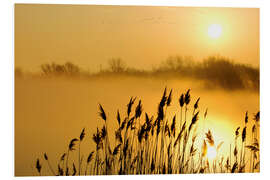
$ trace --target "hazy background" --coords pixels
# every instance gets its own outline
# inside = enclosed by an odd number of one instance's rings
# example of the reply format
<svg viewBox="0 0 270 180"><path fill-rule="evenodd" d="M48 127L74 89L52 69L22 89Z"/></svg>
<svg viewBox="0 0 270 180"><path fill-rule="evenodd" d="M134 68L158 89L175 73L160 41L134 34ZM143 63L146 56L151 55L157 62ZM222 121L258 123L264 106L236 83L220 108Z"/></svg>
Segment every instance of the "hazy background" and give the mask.
<svg viewBox="0 0 270 180"><path fill-rule="evenodd" d="M259 66L259 8L206 8L184 7L111 6L73 5L33 5L15 4L15 65L31 71L37 71L40 64L55 61L62 63L69 61L75 62L82 67L87 67L92 71L96 71L111 58L115 57L119 57L125 60L129 66L147 69L152 68L152 65L158 64L171 55L192 56L198 61L210 55L215 55L219 54L230 58L242 63L246 63ZM209 38L207 34L208 26L212 24L220 24L223 29L222 36L218 39L214 40Z"/></svg>

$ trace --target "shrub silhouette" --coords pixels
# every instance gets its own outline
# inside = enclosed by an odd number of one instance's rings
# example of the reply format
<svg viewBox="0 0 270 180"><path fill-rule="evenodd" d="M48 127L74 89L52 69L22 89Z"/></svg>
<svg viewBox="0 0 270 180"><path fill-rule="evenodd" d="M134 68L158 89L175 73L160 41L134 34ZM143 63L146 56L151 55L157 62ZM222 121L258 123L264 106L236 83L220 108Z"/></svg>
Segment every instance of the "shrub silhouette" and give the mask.
<svg viewBox="0 0 270 180"><path fill-rule="evenodd" d="M114 73L120 73L126 71L126 67L125 63L122 59L118 58L112 58L114 59L110 59L108 62L109 67L109 71L113 72Z"/></svg>
<svg viewBox="0 0 270 180"><path fill-rule="evenodd" d="M64 75L72 75L70 76L78 75L80 71L80 68L76 65L72 63L68 62L67 61L64 65L52 63L50 64L45 64L41 65L42 74L43 72L46 75L57 75L55 76Z"/></svg>

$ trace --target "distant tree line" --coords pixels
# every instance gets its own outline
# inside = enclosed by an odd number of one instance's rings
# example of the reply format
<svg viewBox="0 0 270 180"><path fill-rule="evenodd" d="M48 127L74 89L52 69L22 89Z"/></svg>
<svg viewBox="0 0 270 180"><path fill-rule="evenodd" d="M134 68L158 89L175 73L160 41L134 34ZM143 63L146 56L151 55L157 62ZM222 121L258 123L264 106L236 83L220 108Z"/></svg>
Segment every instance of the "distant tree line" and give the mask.
<svg viewBox="0 0 270 180"><path fill-rule="evenodd" d="M190 57L171 56L167 60L163 62L157 67L150 70L139 70L141 69L127 67L125 62L120 58L114 58L109 60L107 68L103 69L96 73L92 73L84 71L78 66L70 62L62 64L50 63L40 65L42 74L46 76L87 76L87 77L123 75L128 76L144 77L167 78L174 78L178 79L185 78L192 78L201 80L205 80L208 87L214 87L219 86L226 89L241 89L246 88L259 90L259 86L260 76L259 69L245 64L235 63L229 59L223 57L217 56L208 57L202 61L195 61ZM23 72L20 68L16 68L15 73L16 76L22 76Z"/></svg>
<svg viewBox="0 0 270 180"><path fill-rule="evenodd" d="M179 77L192 77L198 79L207 80L207 82L210 82L209 85L218 85L224 88L231 89L237 89L246 88L259 89L259 85L260 77L259 69L251 66L250 65L235 63L229 59L223 57L215 56L209 57L201 62L195 62L191 57L184 58L176 56L178 57L170 57L157 68L152 72L158 76L166 76L176 75Z"/></svg>

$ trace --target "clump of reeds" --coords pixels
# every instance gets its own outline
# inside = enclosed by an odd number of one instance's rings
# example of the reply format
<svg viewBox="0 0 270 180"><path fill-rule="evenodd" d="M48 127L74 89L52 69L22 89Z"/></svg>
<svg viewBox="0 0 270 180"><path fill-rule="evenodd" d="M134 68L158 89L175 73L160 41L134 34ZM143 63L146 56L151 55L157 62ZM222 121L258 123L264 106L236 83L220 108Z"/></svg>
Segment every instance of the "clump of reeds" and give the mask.
<svg viewBox="0 0 270 180"><path fill-rule="evenodd" d="M57 165L57 174L53 169L45 152L44 158L48 165L52 175L85 175L136 174L166 174L189 173L214 173L219 172L224 173L247 172L252 172L259 171L259 122L260 116L259 112L254 115L253 125L251 131L251 144L247 145L248 122L248 112L245 116L245 124L241 134L241 147L237 142L240 135L240 127L236 128L234 148L232 153L230 144L230 154L226 157L222 156L218 156L210 163L207 155L208 149L214 147L218 153L223 143L222 141L216 146L211 130L207 131L203 140L201 149L195 146L198 136L197 127L200 120L200 114L199 107L200 97L196 99L194 106L190 105L191 100L190 89L178 96L179 110L174 112L172 118L167 115L167 111L173 102L173 93L172 88L167 94L167 88L165 88L158 106L156 115L149 115L147 112L143 113L143 103L140 99L136 105L136 97L131 97L127 106L126 114L120 114L119 109L116 114L116 121L119 127L113 131L114 136L111 135L112 131L108 131L108 127L107 123L108 119L106 112L101 104L99 104L99 115L105 124L101 128L97 128L96 132L92 135L92 139L95 144L95 149L86 155L87 159L83 160L80 147L86 136L85 128L83 128L78 138L73 138L70 142L68 146L67 152L63 153ZM41 164L38 158L35 165L40 176L41 174ZM77 162L69 156L71 152L78 153L78 160ZM206 120L208 110L205 110L203 118ZM111 143L109 137L114 137L114 143ZM74 148L78 143L78 149ZM245 149L250 150L249 154ZM187 116L190 111L191 116ZM248 154L251 157L247 158Z"/></svg>

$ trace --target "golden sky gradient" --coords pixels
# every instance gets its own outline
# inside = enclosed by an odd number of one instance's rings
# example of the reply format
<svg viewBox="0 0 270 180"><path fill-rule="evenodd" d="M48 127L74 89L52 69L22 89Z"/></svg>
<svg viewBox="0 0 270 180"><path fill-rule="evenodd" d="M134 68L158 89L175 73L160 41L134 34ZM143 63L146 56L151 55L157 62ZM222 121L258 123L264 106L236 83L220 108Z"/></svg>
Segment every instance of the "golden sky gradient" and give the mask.
<svg viewBox="0 0 270 180"><path fill-rule="evenodd" d="M196 60L200 60L211 55L219 55L234 59L237 62L246 63L259 66L259 8L208 8L186 7L161 7L131 6L108 6L78 5L51 5L15 4L15 66L30 71L38 71L41 64L53 61L59 63L70 61L82 67L91 71L95 71L99 69L101 64L105 66L110 58L119 57L123 59L127 65L138 68L149 69L154 65L158 65L168 57L172 55L191 56ZM221 35L217 38L211 38L208 33L208 28L214 24L218 24L222 29Z"/></svg>

